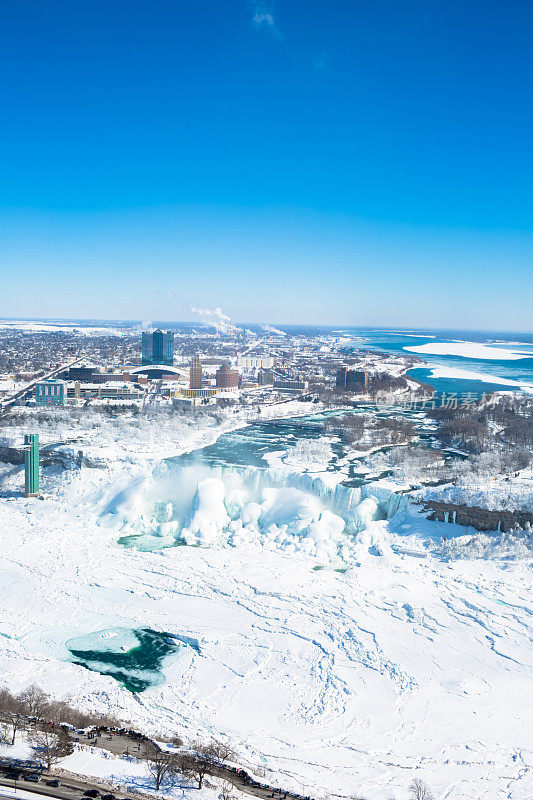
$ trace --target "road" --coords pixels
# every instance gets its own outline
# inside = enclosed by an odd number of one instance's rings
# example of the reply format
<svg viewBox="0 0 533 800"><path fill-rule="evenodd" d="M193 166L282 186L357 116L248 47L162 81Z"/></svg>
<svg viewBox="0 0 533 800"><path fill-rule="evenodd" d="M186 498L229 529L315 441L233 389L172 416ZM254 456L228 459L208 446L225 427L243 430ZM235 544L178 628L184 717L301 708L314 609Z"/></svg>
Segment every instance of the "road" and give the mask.
<svg viewBox="0 0 533 800"><path fill-rule="evenodd" d="M44 375L34 379L28 384L11 395L5 398L0 401L0 410L5 410L29 391L39 382L50 379L82 361L84 357L80 357L70 362L62 365Z"/></svg>
<svg viewBox="0 0 533 800"><path fill-rule="evenodd" d="M239 772L221 763L216 770L216 776L231 783L243 792L263 800L274 797L278 800L300 800L299 796L287 791L274 790L272 786L267 785L259 786L254 786L244 781ZM115 734L101 733L95 741L95 738L86 740L81 736L75 740L82 743L107 750L118 756L128 755L132 757L141 757L144 749L144 744L124 734Z"/></svg>
<svg viewBox="0 0 533 800"><path fill-rule="evenodd" d="M0 776L0 787L13 790L9 795L2 791L1 796L10 796L14 798L20 797L24 797L23 793L30 792L37 795L44 795L49 797L60 798L60 800L79 800L86 789L91 788L93 784L88 782L84 783L69 779L65 780L64 784L57 788L45 786L45 781L51 779L52 775L42 776L41 781L37 784L20 779L16 781L9 779L4 776Z"/></svg>
<svg viewBox="0 0 533 800"><path fill-rule="evenodd" d="M0 789L5 788L13 789L12 793L7 794L0 790L0 799L3 796L28 800L24 793L29 793L66 800L89 800L82 795L87 789L98 788L101 794L112 793L119 800L127 800L133 797L138 797L144 800L148 797L158 797L155 793L151 795L145 792L137 793L129 789L126 792L110 788L96 778L87 778L64 776L60 769L43 775L37 784L20 779L15 782L0 774ZM72 736L75 743L87 746L101 748L119 756L127 755L136 758L143 757L144 743L122 734L101 733L97 739L79 735ZM267 785L250 785L236 769L220 764L212 774L217 777L232 784L242 792L263 800L271 799L280 800L302 800L299 796L289 792L281 791ZM61 782L61 786L57 788L45 786L45 781L55 777Z"/></svg>
<svg viewBox="0 0 533 800"><path fill-rule="evenodd" d="M16 781L8 779L4 776L0 776L0 789L4 789L13 790L8 795L2 790L0 796L8 796L14 798L24 798L24 793L28 792L37 795L52 797L61 800L81 800L83 794L86 790L98 785L98 781L92 781L88 778L86 782L70 778L61 779L61 775L57 776L61 783L60 787L49 787L44 783L57 775L51 774L41 776L41 782L37 783L28 782L20 779ZM114 790L110 789L100 789L101 794L110 793Z"/></svg>

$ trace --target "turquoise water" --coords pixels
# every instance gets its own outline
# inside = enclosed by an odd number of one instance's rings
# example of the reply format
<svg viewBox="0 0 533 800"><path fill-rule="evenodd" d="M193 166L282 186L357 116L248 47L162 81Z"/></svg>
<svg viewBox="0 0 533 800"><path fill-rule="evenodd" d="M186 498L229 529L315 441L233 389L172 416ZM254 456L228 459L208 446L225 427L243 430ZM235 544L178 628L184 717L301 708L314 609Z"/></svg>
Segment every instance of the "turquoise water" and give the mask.
<svg viewBox="0 0 533 800"><path fill-rule="evenodd" d="M146 502L145 518L132 521L137 528L118 539L118 545L147 552L186 544L179 534L187 522L198 484L207 477L216 477L223 480L228 498L233 491L247 493L248 501L258 501L264 488L285 485L286 475L270 468L263 456L276 451L285 451L303 439L316 439L325 435L324 422L336 415L348 413L357 414L372 412L379 417L402 416L414 422L419 434L419 446L426 447L432 444L434 426L428 427L423 412L410 410L387 410L369 404L350 411L342 410L277 421L256 421L244 428L223 434L214 444L187 454L165 460L154 472L155 486ZM342 485L349 488L357 488L390 475L391 470L378 471L365 467L365 455L347 460L346 455L350 448L339 436L332 444L333 455L326 469L335 472L343 471ZM385 445L379 449L385 452L393 449L396 445ZM313 491L310 483L305 485L304 491ZM456 454L445 454L445 458L457 458ZM231 520L233 512L228 505L227 509ZM170 520L172 531L166 526Z"/></svg>
<svg viewBox="0 0 533 800"><path fill-rule="evenodd" d="M352 410L338 410L300 417L276 421L254 422L244 428L224 434L213 444L188 454L169 459L168 463L178 463L182 465L194 465L203 464L211 467L246 466L261 468L267 468L268 464L264 457L268 453L287 450L303 439L311 440L320 438L328 434L324 427L324 422L335 417L349 413L357 414L370 413L378 417L400 416L415 423L418 432L424 437L428 436L423 412L407 409L386 410L371 403ZM328 466L328 471L336 471L340 469L339 462L346 454L346 443L340 439L331 443L333 456ZM350 477L355 478L358 466L364 457L352 460L350 467ZM349 485L361 485L369 479L362 473L359 482ZM384 450L391 449L385 445Z"/></svg>
<svg viewBox="0 0 533 800"><path fill-rule="evenodd" d="M487 375L487 381L473 380L467 377L445 378L428 378L427 382L431 383L437 392L472 393L480 395L488 391L517 389L517 387L491 381L491 377L526 384L533 389L533 334L521 332L429 329L386 329L324 326L320 327L275 325L290 334L314 337L327 335L350 336L359 340L344 347L347 355L360 348L419 357L433 367L447 367ZM493 347L525 352L522 359L473 359L460 356L440 355L412 352L404 349L408 347L452 342L473 342ZM422 380L430 375L426 370L414 376Z"/></svg>
<svg viewBox="0 0 533 800"><path fill-rule="evenodd" d="M497 391L517 389L512 383L507 385L490 381L491 377L512 382L516 381L533 387L533 335L524 333L464 331L457 330L421 331L402 331L366 329L345 329L345 332L359 337L362 341L346 348L348 352L355 347L419 357L428 363L431 367L446 367L471 372L482 373L487 376L487 381L473 380L469 378L432 378L427 368L417 368L409 373L415 377L434 386L437 392L460 393L471 392L478 395L491 391ZM429 344L451 343L452 342L473 342L496 348L505 349L523 353L523 357L518 359L476 359L459 356L412 352L404 348Z"/></svg>
<svg viewBox="0 0 533 800"><path fill-rule="evenodd" d="M274 451L285 450L303 439L316 439L324 436L323 422L341 412L334 411L279 421L269 422L256 421L244 428L224 434L212 445L170 460L179 462L185 465L203 463L212 466L252 466L266 468L268 465L263 456ZM342 454L342 445L333 443L333 448L337 457ZM329 467L334 470L334 462Z"/></svg>
<svg viewBox="0 0 533 800"><path fill-rule="evenodd" d="M122 686L133 693L141 692L150 687L163 683L162 661L179 650L179 641L169 633L155 631L148 628L132 629L112 628L72 639L65 644L72 654L72 662L92 671L111 676Z"/></svg>

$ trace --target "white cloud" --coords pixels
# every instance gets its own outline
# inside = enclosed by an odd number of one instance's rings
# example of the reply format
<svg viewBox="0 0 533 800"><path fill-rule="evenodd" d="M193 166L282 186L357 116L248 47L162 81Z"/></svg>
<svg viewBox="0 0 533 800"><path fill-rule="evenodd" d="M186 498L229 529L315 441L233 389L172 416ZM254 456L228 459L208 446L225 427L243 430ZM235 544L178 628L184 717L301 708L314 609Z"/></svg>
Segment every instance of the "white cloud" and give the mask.
<svg viewBox="0 0 533 800"><path fill-rule="evenodd" d="M276 23L272 9L267 6L256 5L254 9L254 13L252 18L254 26L258 29L265 28L263 29L268 29L275 38L282 39L283 37Z"/></svg>
<svg viewBox="0 0 533 800"><path fill-rule="evenodd" d="M171 289L168 289L164 290L160 290L156 291L156 294L161 297L172 300L176 299L177 296L175 292Z"/></svg>
<svg viewBox="0 0 533 800"><path fill-rule="evenodd" d="M254 23L257 25L265 24L271 26L275 26L274 18L273 18L272 14L258 11L256 9L253 19Z"/></svg>

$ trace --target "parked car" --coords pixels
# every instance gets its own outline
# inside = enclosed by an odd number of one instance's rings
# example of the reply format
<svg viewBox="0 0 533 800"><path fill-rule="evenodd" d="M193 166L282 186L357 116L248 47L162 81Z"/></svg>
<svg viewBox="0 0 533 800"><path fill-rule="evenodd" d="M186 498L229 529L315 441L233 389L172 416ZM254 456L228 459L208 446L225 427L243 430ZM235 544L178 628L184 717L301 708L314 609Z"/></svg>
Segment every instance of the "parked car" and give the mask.
<svg viewBox="0 0 533 800"><path fill-rule="evenodd" d="M94 789L88 789L90 790L86 790L83 794L84 797L95 798L99 797L100 794L98 790Z"/></svg>
<svg viewBox="0 0 533 800"><path fill-rule="evenodd" d="M39 775L35 773L31 773L24 775L24 781L37 783L38 781L39 783Z"/></svg>
<svg viewBox="0 0 533 800"><path fill-rule="evenodd" d="M46 782L46 786L55 787L59 787L60 785L60 781L56 779L51 779Z"/></svg>
<svg viewBox="0 0 533 800"><path fill-rule="evenodd" d="M115 796L112 794L106 794L101 796L101 800L116 800Z"/></svg>

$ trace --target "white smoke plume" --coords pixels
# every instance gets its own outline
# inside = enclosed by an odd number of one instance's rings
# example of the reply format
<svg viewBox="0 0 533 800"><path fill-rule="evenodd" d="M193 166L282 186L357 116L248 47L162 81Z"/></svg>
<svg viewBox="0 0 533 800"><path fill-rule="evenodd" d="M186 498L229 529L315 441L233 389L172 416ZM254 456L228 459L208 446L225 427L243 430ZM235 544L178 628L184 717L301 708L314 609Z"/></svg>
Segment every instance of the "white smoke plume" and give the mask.
<svg viewBox="0 0 533 800"><path fill-rule="evenodd" d="M214 309L204 308L198 308L191 305L191 311L203 318L204 324L213 327L220 333L229 334L243 330L233 324L229 316L222 311L220 307Z"/></svg>
<svg viewBox="0 0 533 800"><path fill-rule="evenodd" d="M271 333L275 335L285 337L289 335L287 333L268 324L264 324L260 326L263 331Z"/></svg>

